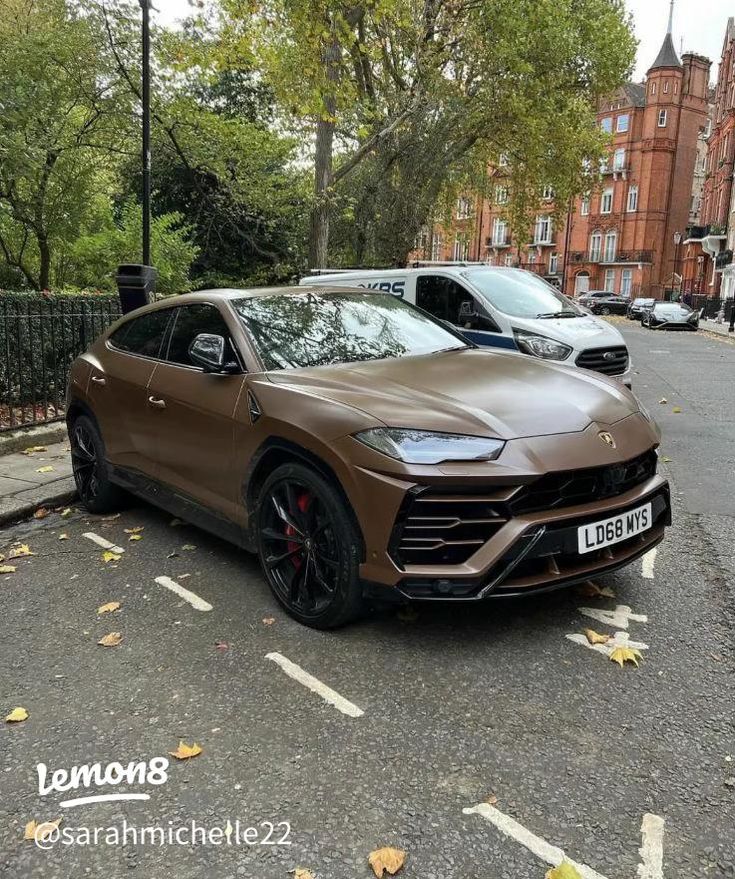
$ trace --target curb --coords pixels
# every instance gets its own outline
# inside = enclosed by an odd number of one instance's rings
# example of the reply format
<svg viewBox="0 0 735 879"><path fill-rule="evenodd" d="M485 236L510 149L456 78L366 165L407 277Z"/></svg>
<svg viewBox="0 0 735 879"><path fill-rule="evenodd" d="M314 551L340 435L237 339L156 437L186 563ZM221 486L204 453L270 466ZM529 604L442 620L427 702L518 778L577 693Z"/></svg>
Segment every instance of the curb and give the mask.
<svg viewBox="0 0 735 879"><path fill-rule="evenodd" d="M20 501L14 506L0 510L0 527L5 527L31 517L39 507L55 507L69 505L77 496L77 492L73 477L69 476L58 480L58 484L48 487L52 489L46 493L39 491L38 495L32 500L26 500Z"/></svg>
<svg viewBox="0 0 735 879"><path fill-rule="evenodd" d="M61 442L67 439L66 423L62 422L36 426L5 433L0 433L0 456L11 454L22 450L33 445L46 445Z"/></svg>

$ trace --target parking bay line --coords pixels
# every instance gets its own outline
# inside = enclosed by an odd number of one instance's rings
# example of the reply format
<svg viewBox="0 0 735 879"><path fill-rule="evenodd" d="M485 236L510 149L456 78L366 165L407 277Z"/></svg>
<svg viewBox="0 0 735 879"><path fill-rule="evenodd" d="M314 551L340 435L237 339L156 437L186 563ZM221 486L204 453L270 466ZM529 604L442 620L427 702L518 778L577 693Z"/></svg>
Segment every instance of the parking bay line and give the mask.
<svg viewBox="0 0 735 879"><path fill-rule="evenodd" d="M102 548L118 554L121 554L125 552L124 548L118 546L93 532L86 532L81 535L96 544Z"/></svg>
<svg viewBox="0 0 735 879"><path fill-rule="evenodd" d="M267 653L265 658L276 663L287 675L318 695L345 715L356 718L362 716L364 711L310 674L278 652Z"/></svg>
<svg viewBox="0 0 735 879"><path fill-rule="evenodd" d="M478 814L497 827L500 831L526 848L541 860L554 867L565 861L572 865L584 879L608 879L587 865L578 863L566 856L563 850L539 837L509 816L487 803L481 803L474 807L462 809L465 815ZM647 812L643 817L641 828L642 845L639 851L641 862L637 870L639 879L663 879L663 840L664 822L662 818Z"/></svg>
<svg viewBox="0 0 735 879"><path fill-rule="evenodd" d="M655 547L642 556L642 576L646 579L654 579L654 571L655 561L658 549L659 548Z"/></svg>
<svg viewBox="0 0 735 879"><path fill-rule="evenodd" d="M185 588L168 576L160 576L155 578L155 582L173 592L197 610L202 611L211 611L214 607L194 593Z"/></svg>

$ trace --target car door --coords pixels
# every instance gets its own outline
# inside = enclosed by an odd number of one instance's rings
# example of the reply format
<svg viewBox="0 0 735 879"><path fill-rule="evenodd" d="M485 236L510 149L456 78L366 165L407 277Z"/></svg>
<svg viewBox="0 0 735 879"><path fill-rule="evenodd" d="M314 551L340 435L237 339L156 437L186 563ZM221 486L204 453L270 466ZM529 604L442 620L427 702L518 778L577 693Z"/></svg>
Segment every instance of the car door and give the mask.
<svg viewBox="0 0 735 879"><path fill-rule="evenodd" d="M236 519L240 487L233 480L234 447L234 412L245 381L244 371L239 374L207 374L189 359L189 347L199 333L222 335L229 346L228 359L241 361L232 341L232 334L220 309L215 304L200 302L178 307L166 350L150 381L146 403L158 429L151 435L149 451L157 462L157 478L169 488L230 519Z"/></svg>
<svg viewBox="0 0 735 879"><path fill-rule="evenodd" d="M88 389L88 398L102 434L108 461L115 466L144 473L149 476L154 476L155 463L149 455L148 433L150 429L146 390L166 340L173 308L154 310L125 322L108 339L91 371Z"/></svg>

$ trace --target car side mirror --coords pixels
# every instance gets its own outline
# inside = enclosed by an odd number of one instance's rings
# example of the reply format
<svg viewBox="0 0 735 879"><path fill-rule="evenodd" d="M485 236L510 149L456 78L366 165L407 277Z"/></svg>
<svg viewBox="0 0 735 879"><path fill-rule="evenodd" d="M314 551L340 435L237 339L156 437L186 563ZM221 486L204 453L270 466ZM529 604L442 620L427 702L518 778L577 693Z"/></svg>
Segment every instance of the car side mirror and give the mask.
<svg viewBox="0 0 735 879"><path fill-rule="evenodd" d="M191 361L196 365L202 367L205 372L212 373L229 374L240 371L238 364L232 361L226 362L225 357L227 346L224 337L214 334L202 333L197 335L190 345L188 351Z"/></svg>
<svg viewBox="0 0 735 879"><path fill-rule="evenodd" d="M500 329L494 320L488 316L475 311L471 312L460 313L458 317L458 324L460 328L464 329L495 332L500 332Z"/></svg>

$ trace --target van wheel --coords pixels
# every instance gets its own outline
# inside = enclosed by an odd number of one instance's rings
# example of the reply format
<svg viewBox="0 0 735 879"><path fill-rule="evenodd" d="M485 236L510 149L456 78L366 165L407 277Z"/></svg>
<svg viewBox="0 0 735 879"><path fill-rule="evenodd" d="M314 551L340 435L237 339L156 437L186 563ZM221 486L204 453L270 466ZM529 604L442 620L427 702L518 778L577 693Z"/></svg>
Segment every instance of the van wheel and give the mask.
<svg viewBox="0 0 735 879"><path fill-rule="evenodd" d="M322 476L304 465L295 463L279 466L266 480L259 494L256 507L257 550L264 573L275 598L288 614L307 626L320 629L336 628L357 617L362 609L362 590L359 578L360 540L350 512L340 493Z"/></svg>
<svg viewBox="0 0 735 879"><path fill-rule="evenodd" d="M77 490L83 505L94 514L111 512L118 508L126 497L124 491L109 481L107 469L104 444L95 422L85 414L75 419L69 430L73 473Z"/></svg>

